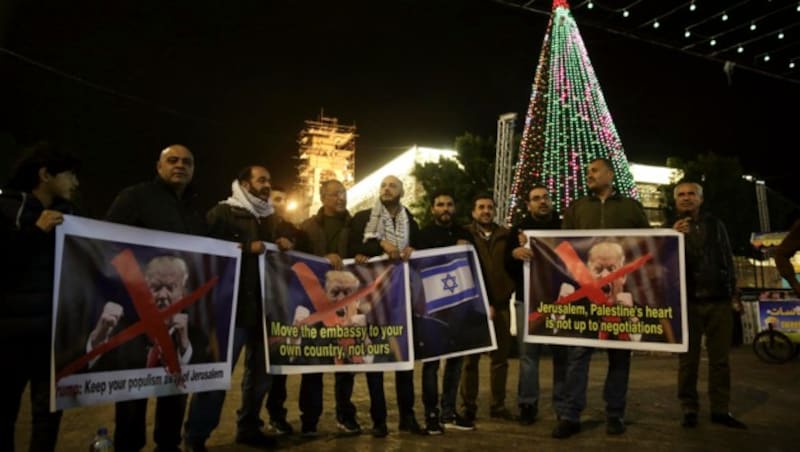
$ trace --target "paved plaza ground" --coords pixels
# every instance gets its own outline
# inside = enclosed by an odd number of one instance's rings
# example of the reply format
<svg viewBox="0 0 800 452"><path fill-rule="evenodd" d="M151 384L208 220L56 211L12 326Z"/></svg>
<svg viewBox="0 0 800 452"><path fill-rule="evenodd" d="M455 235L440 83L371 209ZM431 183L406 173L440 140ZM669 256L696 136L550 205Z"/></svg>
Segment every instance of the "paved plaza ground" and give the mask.
<svg viewBox="0 0 800 452"><path fill-rule="evenodd" d="M354 437L343 437L336 433L333 396L333 375L325 375L325 402L319 437L310 440L296 435L281 438L278 448L302 451L334 450L339 451L496 451L603 450L644 452L667 451L797 451L800 443L800 359L781 365L763 364L753 353L748 345L732 350L732 412L749 426L749 430L734 430L708 423L707 399L703 397L699 427L688 430L680 426L681 413L676 396L677 357L671 354L637 353L633 359L626 420L629 428L623 436L606 436L601 392L607 364L605 352L595 353L591 367L587 409L583 417L583 432L566 440L553 440L549 435L556 423L550 404L552 367L548 356L543 358L541 368L542 397L537 422L529 426L488 418L489 387L488 356L481 359L481 381L477 430L470 432L447 432L442 436L421 436L398 432L393 373L387 373L385 383L389 413L390 436L378 440L366 434ZM70 410L64 414L58 446L59 451L85 451L98 426L114 427L113 404ZM211 451L247 451L252 449L235 444L235 412L241 398L237 388L230 392L225 404L222 424L207 443ZM364 379L359 375L356 380L354 399L362 426L369 427L368 396ZM17 427L17 451L27 451L30 426L30 412L26 394ZM288 419L298 431L300 426L296 398L300 376L289 376ZM506 405L515 412L518 360L511 359ZM415 373L418 421L424 420L419 383L422 367L418 363ZM701 373L700 392L705 396L706 374L704 367ZM242 369L239 365L234 374L234 387L238 388ZM150 402L148 418L152 423L154 404ZM145 451L154 447L150 438Z"/></svg>

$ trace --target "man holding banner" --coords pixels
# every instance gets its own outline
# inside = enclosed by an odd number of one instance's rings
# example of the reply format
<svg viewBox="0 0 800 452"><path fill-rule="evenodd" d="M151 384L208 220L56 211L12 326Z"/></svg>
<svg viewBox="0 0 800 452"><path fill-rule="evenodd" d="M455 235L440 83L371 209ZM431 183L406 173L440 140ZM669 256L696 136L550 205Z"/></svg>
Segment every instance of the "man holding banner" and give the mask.
<svg viewBox="0 0 800 452"><path fill-rule="evenodd" d="M505 399L508 369L508 360L511 350L512 341L510 331L510 299L515 289L514 282L505 269L505 251L509 241L517 242L519 237L512 237L508 229L494 222L495 210L495 200L488 194L476 195L473 200L472 215L473 221L467 227L479 256L490 305L491 315L497 339L497 349L491 352L490 378L491 394L490 417L510 420L513 416L505 406ZM464 417L467 422L474 423L477 410L477 400L479 385L478 367L480 354L472 354L465 358L460 392L464 409Z"/></svg>
<svg viewBox="0 0 800 452"><path fill-rule="evenodd" d="M646 228L650 225L640 202L630 198L625 197L616 192L613 186L614 170L610 159L598 158L590 162L586 170L586 181L590 194L574 201L565 211L562 223L563 229L601 229ZM554 368L555 375L564 375L564 381L556 386L558 393L553 395L559 402L555 408L559 419L558 423L551 436L555 438L567 438L580 431L580 416L586 404L586 392L588 381L589 365L594 348L582 346L569 346L565 368ZM607 352L609 361L604 390L604 399L606 403L606 432L610 435L618 435L625 432L624 418L630 366L630 350L609 348Z"/></svg>
<svg viewBox="0 0 800 452"><path fill-rule="evenodd" d="M207 215L211 235L221 239L239 242L243 254L237 299L236 326L234 332L232 367L235 366L242 349L246 347L244 373L241 384L242 396L241 406L237 413L237 427L236 442L254 446L275 446L275 439L261 432L260 410L269 388L269 376L266 372L264 342L261 280L259 272L258 257L266 251L265 241L274 242L283 250L291 249L294 245L295 233L288 223L280 221L270 202L271 190L271 175L264 166L252 165L242 169L231 186L231 196L214 206ZM207 391L193 394L185 429L185 442L188 449L199 451L204 450L204 443L218 425L225 398L226 391ZM279 231L278 226L285 226Z"/></svg>
<svg viewBox="0 0 800 452"><path fill-rule="evenodd" d="M32 424L30 450L51 451L55 449L62 411L50 412L50 340L51 336L55 227L63 222L63 214L71 212L73 206L69 203L79 186L75 172L79 164L78 160L50 144L40 143L27 150L20 159L8 184L0 193L0 248L4 252L0 272L3 310L0 319L0 330L4 344L10 344L4 351L4 360L7 364L0 377L0 450L13 451L15 426L22 395L29 381L32 413Z"/></svg>
<svg viewBox="0 0 800 452"><path fill-rule="evenodd" d="M438 380L439 359L424 362L422 373L422 395L425 408L425 430L430 435L443 434L441 419L451 420L455 429L474 429L456 414L456 401L463 360L460 356L446 359L442 385L441 413L439 409ZM419 231L418 249L426 249L471 243L471 236L467 231L453 222L455 211L455 202L451 193L442 191L431 194L431 212L435 222ZM428 288L427 279L432 280L432 289L427 292L445 292L437 298L441 300L456 291L440 290L441 284L437 285L436 273L424 279L423 285ZM446 342L448 337L439 337L439 341ZM430 304L436 303L436 298L426 301ZM438 305L432 309L443 307Z"/></svg>
<svg viewBox="0 0 800 452"><path fill-rule="evenodd" d="M392 260L408 260L414 248L415 241L419 232L419 227L409 211L401 202L404 192L402 181L395 176L389 175L381 181L379 197L373 208L360 211L353 218L349 241L349 252L359 264L364 263L371 257L385 254ZM396 395L400 417L399 430L420 434L424 434L414 415L413 369L395 371L396 385ZM383 373L367 373L371 397L383 397ZM388 432L385 423L372 430L374 436L386 436ZM370 378L376 380L369 384Z"/></svg>
<svg viewBox="0 0 800 452"><path fill-rule="evenodd" d="M190 186L194 174L195 162L192 152L184 145L174 144L162 150L156 165L157 176L154 180L129 187L121 191L110 207L106 217L107 221L134 226L171 232L206 236L208 227L194 204L194 195ZM114 442L117 452L142 450L146 443L146 426L147 398L117 402L115 408L115 421ZM159 448L177 449L181 442L181 429L187 398L185 394L157 397L154 439Z"/></svg>

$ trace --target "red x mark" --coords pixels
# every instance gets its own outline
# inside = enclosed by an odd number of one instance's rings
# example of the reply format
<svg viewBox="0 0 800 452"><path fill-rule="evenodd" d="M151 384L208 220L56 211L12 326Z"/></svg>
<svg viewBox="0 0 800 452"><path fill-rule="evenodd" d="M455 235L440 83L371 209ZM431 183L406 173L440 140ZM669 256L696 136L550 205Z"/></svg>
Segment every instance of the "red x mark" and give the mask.
<svg viewBox="0 0 800 452"><path fill-rule="evenodd" d="M586 297L594 304L611 305L601 288L619 278L640 268L653 257L649 252L631 263L599 279L594 279L591 273L569 242L563 241L553 249L559 257L565 264L568 272L572 275L574 280L579 284L580 288L567 296L559 297L554 304L563 304L570 303ZM529 315L529 322L539 321L543 315L538 312L534 312ZM603 321L620 321L619 317L603 317Z"/></svg>
<svg viewBox="0 0 800 452"><path fill-rule="evenodd" d="M146 334L154 345L160 348L168 373L175 376L179 376L181 372L180 366L174 344L168 332L168 325L165 321L197 301L208 293L218 282L218 277L212 278L191 294L163 309L157 307L139 265L130 249L125 249L112 259L111 263L115 267L133 302L134 307L140 320L112 337L106 342L62 368L56 376L57 381L81 369L96 357L125 343L142 334Z"/></svg>
<svg viewBox="0 0 800 452"><path fill-rule="evenodd" d="M329 326L336 325L339 321L335 311L346 306L378 290L385 280L387 280L393 266L392 264L381 273L368 285L338 301L332 304L317 277L305 262L298 262L291 266L311 301L315 309L315 313L300 322L300 324L311 324L321 321L324 325Z"/></svg>

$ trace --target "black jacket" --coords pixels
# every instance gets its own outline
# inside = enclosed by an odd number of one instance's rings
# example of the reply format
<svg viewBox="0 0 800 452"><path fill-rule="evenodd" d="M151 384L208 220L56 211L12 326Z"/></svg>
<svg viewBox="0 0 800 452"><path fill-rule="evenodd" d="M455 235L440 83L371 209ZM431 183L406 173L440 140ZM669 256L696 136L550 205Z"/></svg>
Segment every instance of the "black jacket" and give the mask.
<svg viewBox="0 0 800 452"><path fill-rule="evenodd" d="M701 212L697 221L692 221L690 232L685 235L686 289L689 300L698 300L730 302L736 286L736 277L732 251L725 226L719 219L709 213ZM671 227L672 223L667 223L664 227Z"/></svg>
<svg viewBox="0 0 800 452"><path fill-rule="evenodd" d="M257 325L261 318L262 309L261 304L261 282L258 265L258 256L249 252L250 243L254 241L273 242L282 236L295 242L298 233L297 229L290 223L285 221L275 214L259 220L250 212L242 208L220 203L213 207L207 214L210 236L217 238L240 243L243 249L237 303L236 325L242 327L252 327Z"/></svg>
<svg viewBox="0 0 800 452"><path fill-rule="evenodd" d="M512 254L513 250L520 246L518 241L514 240L522 230L557 230L561 229L561 222L558 216L554 213L546 220L542 221L535 219L532 215L528 214L524 217L520 223L510 229L510 240L506 243L505 258L505 264L506 270L515 282L515 299L520 302L524 300L523 261L513 258Z"/></svg>
<svg viewBox="0 0 800 452"><path fill-rule="evenodd" d="M107 221L128 225L170 232L199 235L207 235L206 223L197 206L196 195L189 187L179 199L172 188L159 177L152 181L145 182L123 189L112 203L106 215Z"/></svg>
<svg viewBox="0 0 800 452"><path fill-rule="evenodd" d="M428 249L456 245L458 240L465 240L473 244L473 237L467 230L454 224L450 226L442 226L434 223L420 230L416 245L418 249Z"/></svg>
<svg viewBox="0 0 800 452"><path fill-rule="evenodd" d="M45 208L40 201L29 193L15 193L4 190L0 200L0 246L3 251L3 259L0 259L0 284L2 292L0 299L2 306L0 317L0 334L7 338L24 338L46 341L50 340L51 333L54 269L55 231L46 233L34 225ZM57 200L48 210L57 210L66 213L73 213L73 207L65 201Z"/></svg>

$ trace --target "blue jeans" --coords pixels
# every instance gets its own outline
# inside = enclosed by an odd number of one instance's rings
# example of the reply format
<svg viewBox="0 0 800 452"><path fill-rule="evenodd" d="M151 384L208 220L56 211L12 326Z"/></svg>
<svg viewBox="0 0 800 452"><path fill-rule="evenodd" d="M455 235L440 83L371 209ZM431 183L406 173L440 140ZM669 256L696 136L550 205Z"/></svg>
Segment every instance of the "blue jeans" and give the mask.
<svg viewBox="0 0 800 452"><path fill-rule="evenodd" d="M238 327L234 329L232 355L232 369L235 367L242 349L246 344L245 361L245 367L241 385L242 397L242 404L237 413L237 432L244 432L258 431L263 424L259 416L262 404L269 389L271 377L266 373L264 345L262 329L259 327L243 328ZM226 394L224 390L193 393L191 401L184 435L186 442L205 442L215 428L219 425L220 417Z"/></svg>
<svg viewBox="0 0 800 452"><path fill-rule="evenodd" d="M440 360L427 361L423 363L422 378L422 395L426 418L429 417L439 417L440 414L442 419L450 419L455 416L458 388L460 380L463 361L462 357L445 359L445 366L442 384L441 413L438 409L439 404L438 387L438 371L440 364Z"/></svg>
<svg viewBox="0 0 800 452"><path fill-rule="evenodd" d="M527 318L527 314L524 310L524 303L519 300L515 300L517 338L519 353L519 366L518 395L517 399L518 405L531 405L537 408L540 390L539 379L539 361L542 344L530 343L525 343L524 339L525 335L524 330Z"/></svg>
<svg viewBox="0 0 800 452"><path fill-rule="evenodd" d="M336 413L337 421L356 420L356 407L351 401L355 377L355 373L345 372L335 372L335 387ZM383 382L384 378L383 372L366 372L365 377L367 382L370 399L370 413L373 424L380 425L386 423L387 411Z"/></svg>
<svg viewBox="0 0 800 452"><path fill-rule="evenodd" d="M556 411L560 418L573 422L579 422L581 413L586 405L586 393L588 381L589 365L594 348L586 347L572 346L567 348L567 358L564 363L558 364L562 367L559 372L565 370L563 378L563 385L560 386ZM606 417L624 417L630 366L630 350L607 349L608 359L608 368L605 381L603 394L606 405Z"/></svg>

